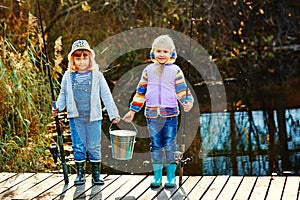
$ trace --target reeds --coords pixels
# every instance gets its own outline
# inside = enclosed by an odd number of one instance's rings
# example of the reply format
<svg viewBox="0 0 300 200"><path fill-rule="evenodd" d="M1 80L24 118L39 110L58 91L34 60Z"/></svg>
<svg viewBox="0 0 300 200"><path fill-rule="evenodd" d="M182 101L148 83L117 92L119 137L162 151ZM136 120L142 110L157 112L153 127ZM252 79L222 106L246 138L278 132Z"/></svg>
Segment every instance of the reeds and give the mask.
<svg viewBox="0 0 300 200"><path fill-rule="evenodd" d="M38 28L33 16L29 14L27 32L22 36L23 40L16 43L12 34L4 27L6 34L4 37L0 36L0 46L2 47L0 51L0 159L0 171L15 172L31 172L44 171L48 170L53 162L47 149L50 143L49 139L45 136L47 132L47 125L51 120L51 93L49 85L49 80L42 62L41 42L39 38Z"/></svg>

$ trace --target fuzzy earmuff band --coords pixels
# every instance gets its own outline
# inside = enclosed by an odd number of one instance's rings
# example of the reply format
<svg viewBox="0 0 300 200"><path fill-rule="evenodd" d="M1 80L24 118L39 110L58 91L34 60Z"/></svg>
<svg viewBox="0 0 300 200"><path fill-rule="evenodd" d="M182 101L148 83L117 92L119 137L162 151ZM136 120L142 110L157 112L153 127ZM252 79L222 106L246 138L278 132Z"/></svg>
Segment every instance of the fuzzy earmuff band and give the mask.
<svg viewBox="0 0 300 200"><path fill-rule="evenodd" d="M175 50L173 50L171 54L170 59L164 64L171 64L175 62L177 57L177 54ZM150 51L150 58L152 62L159 64L157 60L155 59L155 55L153 49Z"/></svg>

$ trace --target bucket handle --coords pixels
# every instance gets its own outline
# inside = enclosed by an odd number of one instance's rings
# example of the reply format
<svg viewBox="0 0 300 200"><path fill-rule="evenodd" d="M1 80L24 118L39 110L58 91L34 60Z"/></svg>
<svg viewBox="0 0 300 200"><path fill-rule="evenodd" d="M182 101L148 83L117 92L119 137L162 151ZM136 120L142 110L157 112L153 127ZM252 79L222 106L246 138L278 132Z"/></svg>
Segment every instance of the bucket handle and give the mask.
<svg viewBox="0 0 300 200"><path fill-rule="evenodd" d="M132 121L130 123L133 127L135 130L137 134L138 132L138 131L136 127ZM109 127L109 131L113 131L112 130L111 128L114 123L111 123Z"/></svg>

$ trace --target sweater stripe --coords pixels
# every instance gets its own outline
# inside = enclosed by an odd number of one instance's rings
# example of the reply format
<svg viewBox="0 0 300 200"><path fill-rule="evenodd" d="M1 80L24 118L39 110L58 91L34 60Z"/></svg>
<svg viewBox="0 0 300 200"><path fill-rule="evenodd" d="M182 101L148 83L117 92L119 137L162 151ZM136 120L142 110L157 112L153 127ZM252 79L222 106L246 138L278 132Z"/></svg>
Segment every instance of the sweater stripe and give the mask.
<svg viewBox="0 0 300 200"><path fill-rule="evenodd" d="M132 110L136 112L139 112L143 106L145 101L145 93L146 95L148 81L147 70L144 70L141 77L140 81L137 87L136 92L130 105L130 110ZM145 116L149 118L154 118L160 115L160 116L165 117L170 117L179 115L179 107L152 107L146 106L145 111ZM188 95L186 98L186 89L187 85L184 78L183 72L180 70L178 70L176 75L175 82L175 90L177 97L177 99L183 104L186 99L189 100L193 100L193 98L189 90L188 91Z"/></svg>

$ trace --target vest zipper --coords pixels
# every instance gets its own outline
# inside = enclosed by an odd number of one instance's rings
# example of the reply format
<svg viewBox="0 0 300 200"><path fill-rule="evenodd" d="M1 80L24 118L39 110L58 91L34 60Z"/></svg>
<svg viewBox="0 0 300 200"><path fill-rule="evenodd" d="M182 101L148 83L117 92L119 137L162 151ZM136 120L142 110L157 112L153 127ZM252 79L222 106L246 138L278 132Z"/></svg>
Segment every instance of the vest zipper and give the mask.
<svg viewBox="0 0 300 200"><path fill-rule="evenodd" d="M164 70L164 65L159 66L162 67L163 67L162 72L159 77L159 102L158 113L160 116L160 111L162 99L161 101L162 98L161 95L161 86L162 88L161 83L162 81L161 80Z"/></svg>

